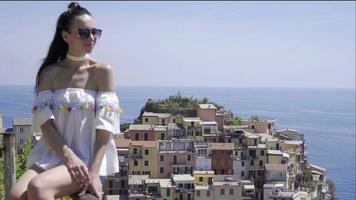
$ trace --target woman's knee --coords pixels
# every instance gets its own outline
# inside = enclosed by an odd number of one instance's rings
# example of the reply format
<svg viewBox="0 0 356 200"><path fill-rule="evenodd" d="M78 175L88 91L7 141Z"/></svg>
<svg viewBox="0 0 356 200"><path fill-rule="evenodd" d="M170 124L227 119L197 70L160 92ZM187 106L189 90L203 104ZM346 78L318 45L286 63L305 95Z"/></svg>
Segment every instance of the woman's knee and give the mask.
<svg viewBox="0 0 356 200"><path fill-rule="evenodd" d="M46 182L39 177L34 177L29 183L27 189L27 197L29 197L29 199L46 199L50 196L50 192L46 186Z"/></svg>
<svg viewBox="0 0 356 200"><path fill-rule="evenodd" d="M20 190L15 184L15 186L11 188L9 193L10 199L11 200L26 200L26 191L24 191Z"/></svg>

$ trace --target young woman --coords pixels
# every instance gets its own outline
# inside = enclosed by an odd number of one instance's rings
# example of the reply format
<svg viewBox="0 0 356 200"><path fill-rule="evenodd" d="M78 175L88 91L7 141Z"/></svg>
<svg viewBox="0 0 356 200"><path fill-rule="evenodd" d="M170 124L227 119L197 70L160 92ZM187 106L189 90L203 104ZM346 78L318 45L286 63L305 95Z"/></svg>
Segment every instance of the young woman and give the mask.
<svg viewBox="0 0 356 200"><path fill-rule="evenodd" d="M87 9L83 8L77 3L69 3L68 10L59 15L55 35L47 55L37 74L35 91L36 95L32 111L32 127L34 132L41 131L43 135L31 152L27 164L29 168L19 179L10 192L11 199L47 200L74 194L83 194L87 191L92 192L101 199L103 195L100 177L119 172L119 164L112 135L120 132L119 114L121 110L119 106L119 101L114 90L115 86L111 66L93 59L89 56L101 35L102 31L96 27L93 18Z"/></svg>

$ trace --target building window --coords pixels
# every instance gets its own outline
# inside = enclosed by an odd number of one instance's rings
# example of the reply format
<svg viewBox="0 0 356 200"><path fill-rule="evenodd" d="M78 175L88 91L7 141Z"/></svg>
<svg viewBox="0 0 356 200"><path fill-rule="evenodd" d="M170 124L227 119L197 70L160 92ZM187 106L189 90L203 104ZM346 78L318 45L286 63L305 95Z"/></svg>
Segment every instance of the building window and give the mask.
<svg viewBox="0 0 356 200"><path fill-rule="evenodd" d="M160 173L164 173L164 167L160 167Z"/></svg>
<svg viewBox="0 0 356 200"><path fill-rule="evenodd" d="M244 177L244 171L241 171L241 177Z"/></svg>
<svg viewBox="0 0 356 200"><path fill-rule="evenodd" d="M177 155L173 155L173 164L176 165L177 163Z"/></svg>
<svg viewBox="0 0 356 200"><path fill-rule="evenodd" d="M208 180L208 184L212 185L211 184L213 183L212 178L213 177L209 177Z"/></svg>
<svg viewBox="0 0 356 200"><path fill-rule="evenodd" d="M160 155L160 161L164 161L164 155Z"/></svg>
<svg viewBox="0 0 356 200"><path fill-rule="evenodd" d="M145 155L149 155L149 150L147 149L145 149Z"/></svg>
<svg viewBox="0 0 356 200"><path fill-rule="evenodd" d="M138 166L138 161L136 160L134 160L134 166Z"/></svg>
<svg viewBox="0 0 356 200"><path fill-rule="evenodd" d="M262 166L263 165L263 161L261 159L259 162L259 166Z"/></svg>
<svg viewBox="0 0 356 200"><path fill-rule="evenodd" d="M148 122L148 118L144 118L145 122Z"/></svg>
<svg viewBox="0 0 356 200"><path fill-rule="evenodd" d="M208 191L210 190L206 191L206 196L210 197L210 191Z"/></svg>
<svg viewBox="0 0 356 200"><path fill-rule="evenodd" d="M147 166L149 165L149 161L147 160L145 160L144 165Z"/></svg>
<svg viewBox="0 0 356 200"><path fill-rule="evenodd" d="M252 166L254 166L254 161L252 159L250 162L251 167Z"/></svg>
<svg viewBox="0 0 356 200"><path fill-rule="evenodd" d="M139 133L135 133L135 140L138 141L139 139Z"/></svg>
<svg viewBox="0 0 356 200"><path fill-rule="evenodd" d="M173 123L176 123L176 119L173 119Z"/></svg>
<svg viewBox="0 0 356 200"><path fill-rule="evenodd" d="M170 197L170 189L167 189L166 194L167 192L167 197Z"/></svg>
<svg viewBox="0 0 356 200"><path fill-rule="evenodd" d="M20 143L22 146L23 142L23 138L20 138Z"/></svg>
<svg viewBox="0 0 356 200"><path fill-rule="evenodd" d="M165 138L165 133L161 133L161 140L164 140Z"/></svg>
<svg viewBox="0 0 356 200"><path fill-rule="evenodd" d="M264 156L265 155L265 151L263 150L261 150L261 156Z"/></svg>
<svg viewBox="0 0 356 200"><path fill-rule="evenodd" d="M239 144L242 144L243 142L242 138L239 138Z"/></svg>
<svg viewBox="0 0 356 200"><path fill-rule="evenodd" d="M148 141L148 133L144 133L144 141Z"/></svg>
<svg viewBox="0 0 356 200"><path fill-rule="evenodd" d="M199 177L199 182L203 182L203 177Z"/></svg>
<svg viewBox="0 0 356 200"><path fill-rule="evenodd" d="M20 133L23 133L23 128L20 128Z"/></svg>
<svg viewBox="0 0 356 200"><path fill-rule="evenodd" d="M134 148L133 150L133 154L137 154L137 148Z"/></svg>
<svg viewBox="0 0 356 200"><path fill-rule="evenodd" d="M162 125L165 125L165 119L162 119Z"/></svg>
<svg viewBox="0 0 356 200"><path fill-rule="evenodd" d="M245 165L244 161L241 161L241 166L245 166Z"/></svg>
<svg viewBox="0 0 356 200"><path fill-rule="evenodd" d="M191 161L191 155L187 155L187 161Z"/></svg>
<svg viewBox="0 0 356 200"><path fill-rule="evenodd" d="M225 189L223 188L221 188L220 193L220 195L225 195Z"/></svg>
<svg viewBox="0 0 356 200"><path fill-rule="evenodd" d="M229 194L232 195L234 194L234 189L232 188L229 190Z"/></svg>

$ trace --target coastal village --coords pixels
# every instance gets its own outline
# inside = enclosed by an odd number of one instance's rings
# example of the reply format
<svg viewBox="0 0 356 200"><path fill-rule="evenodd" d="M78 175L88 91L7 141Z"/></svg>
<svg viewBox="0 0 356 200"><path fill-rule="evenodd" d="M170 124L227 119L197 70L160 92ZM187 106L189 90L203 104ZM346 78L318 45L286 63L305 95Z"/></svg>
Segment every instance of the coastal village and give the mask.
<svg viewBox="0 0 356 200"><path fill-rule="evenodd" d="M272 199L281 200L297 200L330 199L329 189L326 180L326 169L308 162L307 155L307 147L304 135L297 130L291 129L276 130L276 121L254 117L247 119L240 119L211 102L204 101L204 103L197 103L195 108L169 112L160 110L148 109L147 104L142 109L140 115L133 123L123 125L120 133L115 134L114 138L120 165L120 172L112 176L107 177L103 185L104 192L109 199L118 199L141 200L146 199L169 200L219 200L253 200L268 200ZM27 140L35 142L41 137L41 133L33 133L31 127L31 118L13 118L13 127L7 128L2 127L2 119L0 113L0 132L12 132L16 137L16 149L20 154ZM0 157L4 157L1 152ZM3 146L0 138L1 147Z"/></svg>

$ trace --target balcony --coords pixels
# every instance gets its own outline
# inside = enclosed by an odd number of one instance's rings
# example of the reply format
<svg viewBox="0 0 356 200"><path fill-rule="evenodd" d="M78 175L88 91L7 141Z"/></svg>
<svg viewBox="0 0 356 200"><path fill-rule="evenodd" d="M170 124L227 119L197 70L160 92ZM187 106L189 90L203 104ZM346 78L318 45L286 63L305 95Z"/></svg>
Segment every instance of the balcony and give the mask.
<svg viewBox="0 0 356 200"><path fill-rule="evenodd" d="M142 154L131 154L130 153L129 158L136 159L142 159Z"/></svg>

